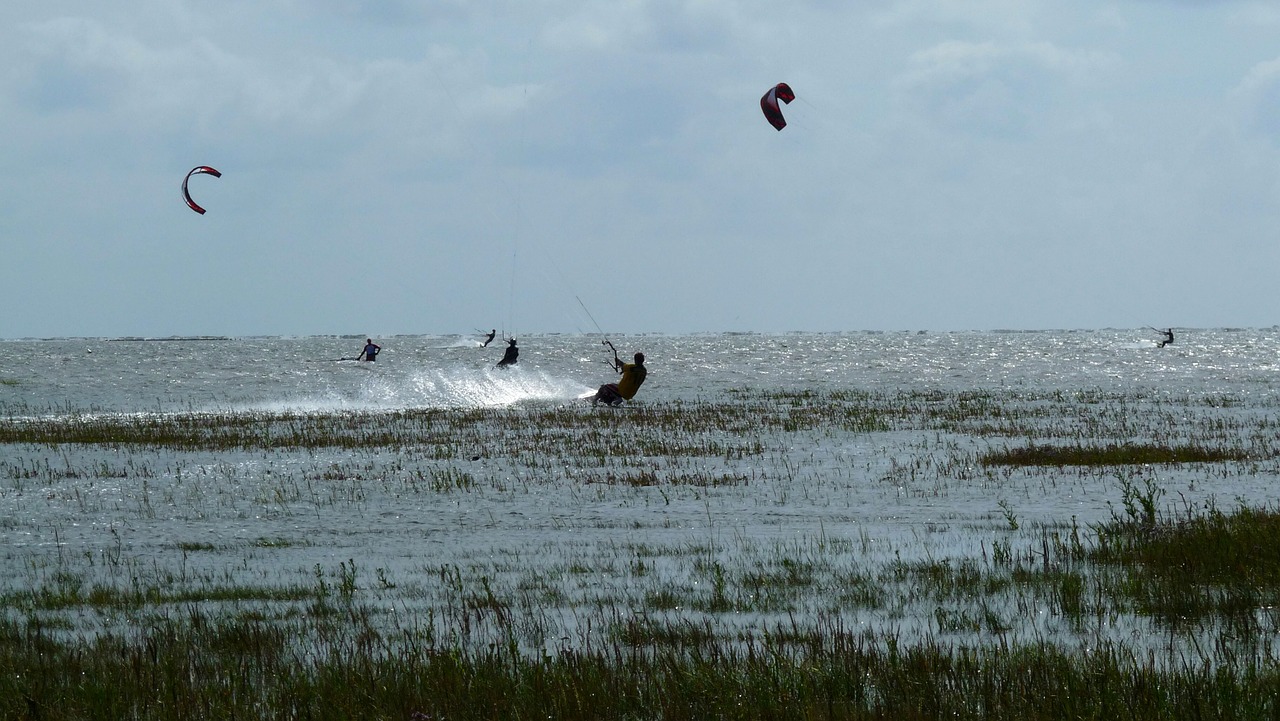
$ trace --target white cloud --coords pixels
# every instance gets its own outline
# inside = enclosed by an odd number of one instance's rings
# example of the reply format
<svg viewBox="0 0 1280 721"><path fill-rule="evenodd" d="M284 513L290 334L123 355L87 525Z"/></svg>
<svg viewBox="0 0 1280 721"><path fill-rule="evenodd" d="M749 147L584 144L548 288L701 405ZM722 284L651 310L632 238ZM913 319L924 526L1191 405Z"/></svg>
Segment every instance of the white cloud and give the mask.
<svg viewBox="0 0 1280 721"><path fill-rule="evenodd" d="M1085 84L1094 73L1113 62L1101 53L1063 50L1049 43L1026 43L1010 45L948 41L914 54L907 69L895 81L900 104L927 124L980 136L1007 138L1022 138L1035 132L1036 127L1048 121L1050 112L1059 108L1065 87Z"/></svg>
<svg viewBox="0 0 1280 721"><path fill-rule="evenodd" d="M1003 36L1027 34L1033 30L1035 17L1040 8L1039 4L1030 0L898 0L887 3L888 7L877 11L874 17L876 24L888 27L946 27L970 29L989 34L994 33Z"/></svg>
<svg viewBox="0 0 1280 721"><path fill-rule="evenodd" d="M1228 22L1246 30L1255 31L1261 29L1273 29L1280 24L1280 8L1273 3L1263 3L1252 2L1243 4L1240 8L1229 15Z"/></svg>
<svg viewBox="0 0 1280 721"><path fill-rule="evenodd" d="M573 6L564 13L546 19L540 37L548 48L565 52L593 51L614 54L637 51L713 53L753 32L745 21L740 6L721 0L595 0Z"/></svg>
<svg viewBox="0 0 1280 721"><path fill-rule="evenodd" d="M1232 91L1231 96L1237 105L1241 123L1246 130L1265 136L1273 143L1280 145L1280 57L1255 64Z"/></svg>
<svg viewBox="0 0 1280 721"><path fill-rule="evenodd" d="M948 324L1009 325L972 287L977 277L992 297L1017 296L1020 316L1052 326L1059 305L1021 277L1048 265L1067 267L1082 295L1107 293L1135 257L1173 247L1186 267L1204 263L1201 235L1220 234L1243 246L1271 247L1277 144L1277 54L1266 32L1233 20L1248 4L1030 2L1017 0L804 0L783 4L754 0L496 0L492 3L307 0L130 0L130 12L86 0L0 6L0 210L10 243L24 243L22 271L7 269L9 282L103 289L115 284L155 289L189 319L208 307L227 307L225 332L292 332L374 320L382 327L447 331L459 324L456 309L502 306L491 275L521 241L521 276L544 256L598 299L642 295L651 301L628 309L641 329L678 330L715 327L676 301L689 286L718 299L747 325L840 327L842 299L893 298L857 324L930 326L927 313L945 299ZM104 293L12 317L0 335L63 333L78 304L124 320L100 333L201 332L201 328L140 328ZM359 309L331 303L329 291L353 276L380 278L422 301L390 304L373 294ZM211 213L194 219L176 194L183 172L206 162L225 175L200 187ZM785 109L791 125L779 134L760 117L758 97L779 80L790 82L801 97ZM105 280L94 263L66 264L63 258L84 249L145 260L146 275L122 259ZM802 293L796 287L831 269L848 267L855 282ZM522 307L529 330L556 329L557 308ZM600 278L599 263L640 247L625 273ZM295 309L274 322L254 321L262 304ZM204 273L200 295L171 278ZM227 283L253 290L242 301L218 295Z"/></svg>
<svg viewBox="0 0 1280 721"><path fill-rule="evenodd" d="M410 60L301 54L250 55L235 52L204 37L172 38L163 43L148 42L89 18L61 18L19 27L12 36L18 40L5 53L9 68L2 91L6 105L25 119L32 134L79 133L84 137L149 135L153 142L226 145L240 153L280 152L294 145L297 157L305 157L304 145L325 153L350 151L370 143L449 153L463 140L459 133L469 125L512 116L539 88L490 85L483 76L484 61L471 54L425 48L420 57Z"/></svg>

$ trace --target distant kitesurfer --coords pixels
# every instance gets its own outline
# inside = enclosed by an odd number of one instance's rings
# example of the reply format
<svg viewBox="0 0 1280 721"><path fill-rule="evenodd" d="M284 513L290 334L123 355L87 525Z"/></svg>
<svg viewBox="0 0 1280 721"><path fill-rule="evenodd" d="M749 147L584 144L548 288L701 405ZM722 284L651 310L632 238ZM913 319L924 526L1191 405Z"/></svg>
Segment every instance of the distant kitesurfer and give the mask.
<svg viewBox="0 0 1280 721"><path fill-rule="evenodd" d="M1164 340L1157 342L1157 347L1162 348L1174 342L1174 334L1171 327L1161 332L1164 336Z"/></svg>
<svg viewBox="0 0 1280 721"><path fill-rule="evenodd" d="M619 359L615 349L614 368L623 377L616 383L603 384L592 398L592 405L602 402L610 406L620 406L624 400L631 400L645 380L647 375L647 370L644 365L644 353L637 352L634 356L634 363L624 363Z"/></svg>
<svg viewBox="0 0 1280 721"><path fill-rule="evenodd" d="M492 329L487 335L481 347L487 347L492 341L496 335L496 329Z"/></svg>
<svg viewBox="0 0 1280 721"><path fill-rule="evenodd" d="M367 338L365 347L358 359L366 361L376 361L376 357L381 350L381 346L374 344L372 340Z"/></svg>
<svg viewBox="0 0 1280 721"><path fill-rule="evenodd" d="M508 346L505 350L503 358L497 363L497 367L505 367L516 364L518 359L519 351L516 345L517 340L513 337L508 342Z"/></svg>

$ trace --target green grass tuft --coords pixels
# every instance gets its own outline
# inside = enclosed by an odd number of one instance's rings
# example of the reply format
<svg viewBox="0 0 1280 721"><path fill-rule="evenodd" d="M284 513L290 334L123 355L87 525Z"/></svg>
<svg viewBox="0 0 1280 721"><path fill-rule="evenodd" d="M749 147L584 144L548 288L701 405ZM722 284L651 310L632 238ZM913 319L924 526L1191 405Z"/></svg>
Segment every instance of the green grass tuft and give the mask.
<svg viewBox="0 0 1280 721"><path fill-rule="evenodd" d="M1145 444L1113 444L1098 446L1066 446L1038 445L987 452L979 456L979 462L986 466L1111 466L1182 463L1207 463L1250 460L1249 454L1240 448L1212 448L1191 444L1168 446Z"/></svg>

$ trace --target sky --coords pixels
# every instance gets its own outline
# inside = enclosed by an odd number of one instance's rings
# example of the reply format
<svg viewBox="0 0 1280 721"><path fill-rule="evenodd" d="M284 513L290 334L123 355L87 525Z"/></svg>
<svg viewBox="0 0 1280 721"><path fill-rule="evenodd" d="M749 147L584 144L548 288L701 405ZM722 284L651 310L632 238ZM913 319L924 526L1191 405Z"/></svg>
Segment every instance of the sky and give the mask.
<svg viewBox="0 0 1280 721"><path fill-rule="evenodd" d="M232 335L527 333L654 333L1274 326L1280 314L1280 6L1240 0L490 0L47 0L0 5L0 338ZM759 98L779 81L796 91L781 132L763 119ZM223 177L195 176L189 187L204 216L185 206L179 189L188 169L215 166Z"/></svg>

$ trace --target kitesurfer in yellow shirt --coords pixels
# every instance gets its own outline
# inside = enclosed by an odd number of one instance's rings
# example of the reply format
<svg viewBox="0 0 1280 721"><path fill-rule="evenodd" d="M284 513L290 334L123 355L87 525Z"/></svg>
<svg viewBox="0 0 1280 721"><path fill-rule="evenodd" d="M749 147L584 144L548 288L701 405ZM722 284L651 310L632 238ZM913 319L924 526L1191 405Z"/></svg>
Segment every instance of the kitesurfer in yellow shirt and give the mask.
<svg viewBox="0 0 1280 721"><path fill-rule="evenodd" d="M644 353L637 352L634 357L634 363L623 363L617 355L615 350L615 370L621 374L621 379L616 383L603 384L592 398L592 404L603 402L608 405L615 406L621 405L624 400L631 400L635 395L647 376L647 370L644 365Z"/></svg>

